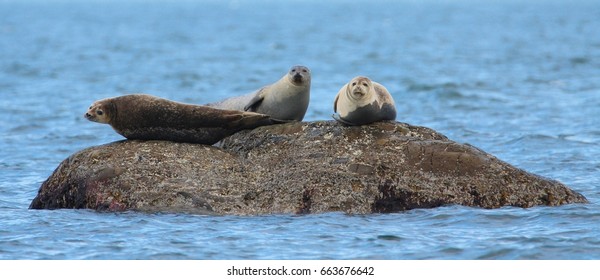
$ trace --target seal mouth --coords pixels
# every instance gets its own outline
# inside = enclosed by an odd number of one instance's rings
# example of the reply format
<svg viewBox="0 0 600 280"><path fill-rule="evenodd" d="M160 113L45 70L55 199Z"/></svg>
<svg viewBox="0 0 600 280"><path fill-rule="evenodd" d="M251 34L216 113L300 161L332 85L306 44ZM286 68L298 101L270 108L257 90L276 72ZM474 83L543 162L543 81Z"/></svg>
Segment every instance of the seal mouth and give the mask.
<svg viewBox="0 0 600 280"><path fill-rule="evenodd" d="M90 121L94 122L98 122L98 120L97 116L91 114L86 112L84 115L84 119L85 118Z"/></svg>

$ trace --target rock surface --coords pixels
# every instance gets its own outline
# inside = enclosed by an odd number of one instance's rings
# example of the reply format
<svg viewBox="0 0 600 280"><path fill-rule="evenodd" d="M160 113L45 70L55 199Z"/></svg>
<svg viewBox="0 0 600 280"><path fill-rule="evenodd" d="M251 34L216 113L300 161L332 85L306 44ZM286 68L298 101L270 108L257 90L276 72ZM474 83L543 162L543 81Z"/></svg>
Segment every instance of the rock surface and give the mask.
<svg viewBox="0 0 600 280"><path fill-rule="evenodd" d="M570 203L587 203L586 198L562 184L518 169L470 145L457 143L430 129L396 122L380 122L365 126L347 127L332 121L290 123L262 127L237 133L223 140L218 147L204 145L158 141L121 141L82 150L67 158L43 184L29 207L36 209L83 208L111 211L133 210L217 214L252 215L279 213L305 214L338 211L349 213L373 213L394 212L417 208L428 208L452 204L489 208L506 206L529 207L540 205L554 206Z"/></svg>

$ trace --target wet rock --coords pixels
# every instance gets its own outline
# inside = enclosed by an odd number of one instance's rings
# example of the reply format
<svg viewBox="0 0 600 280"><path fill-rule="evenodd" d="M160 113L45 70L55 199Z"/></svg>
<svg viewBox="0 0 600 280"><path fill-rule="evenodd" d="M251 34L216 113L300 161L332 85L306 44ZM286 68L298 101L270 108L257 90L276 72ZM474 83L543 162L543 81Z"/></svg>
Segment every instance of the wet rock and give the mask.
<svg viewBox="0 0 600 280"><path fill-rule="evenodd" d="M223 140L219 147L159 141L121 141L80 151L66 159L42 185L37 196L30 205L35 209L82 208L111 211L127 210L249 215L280 213L319 213L333 211L342 211L348 213L371 213L394 212L417 208L428 208L452 204L488 208L507 206L528 207L539 205L555 206L570 203L586 203L587 199L559 182L538 176L514 167L470 145L457 143L430 129L396 122L382 122L364 126L346 127L330 121L292 123L262 127L237 133Z"/></svg>

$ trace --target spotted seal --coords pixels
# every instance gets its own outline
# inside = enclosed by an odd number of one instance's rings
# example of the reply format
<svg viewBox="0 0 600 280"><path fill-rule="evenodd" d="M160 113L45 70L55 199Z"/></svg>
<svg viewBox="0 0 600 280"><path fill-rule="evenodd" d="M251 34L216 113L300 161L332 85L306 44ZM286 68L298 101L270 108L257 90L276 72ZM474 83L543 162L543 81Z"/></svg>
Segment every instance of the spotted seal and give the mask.
<svg viewBox="0 0 600 280"><path fill-rule="evenodd" d="M334 119L346 125L361 125L383 120L395 120L396 116L396 112L394 100L385 87L378 83L372 81L368 78L363 76L359 76L354 78L340 89L334 101L334 112L339 113L332 115Z"/></svg>

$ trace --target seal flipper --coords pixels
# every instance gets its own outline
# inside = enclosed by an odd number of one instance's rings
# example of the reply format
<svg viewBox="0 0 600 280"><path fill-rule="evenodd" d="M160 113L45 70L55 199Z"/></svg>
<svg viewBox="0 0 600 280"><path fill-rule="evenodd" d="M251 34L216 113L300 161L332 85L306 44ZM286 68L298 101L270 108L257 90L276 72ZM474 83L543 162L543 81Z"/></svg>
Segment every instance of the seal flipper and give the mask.
<svg viewBox="0 0 600 280"><path fill-rule="evenodd" d="M355 126L359 124L352 123L345 120L338 114L334 114L332 115L333 119L334 119L339 122L346 125L351 126Z"/></svg>
<svg viewBox="0 0 600 280"><path fill-rule="evenodd" d="M244 111L247 111L256 112L257 109L261 104L264 99L264 97L263 93L264 87L257 91L257 92L253 97L248 103L248 104L244 106Z"/></svg>
<svg viewBox="0 0 600 280"><path fill-rule="evenodd" d="M337 113L337 104L340 94L338 93L335 98L334 105L334 107L333 108L335 113ZM335 117L334 118L335 120Z"/></svg>
<svg viewBox="0 0 600 280"><path fill-rule="evenodd" d="M251 112L247 112L237 111L240 113L234 113L230 115L231 119L222 126L225 128L232 129L236 129L240 128L243 129L254 128L260 126L273 124L274 122L270 117L270 116L258 113Z"/></svg>
<svg viewBox="0 0 600 280"><path fill-rule="evenodd" d="M270 118L270 119L273 123L274 124L282 124L296 122L300 122L296 120L288 120L280 119Z"/></svg>

